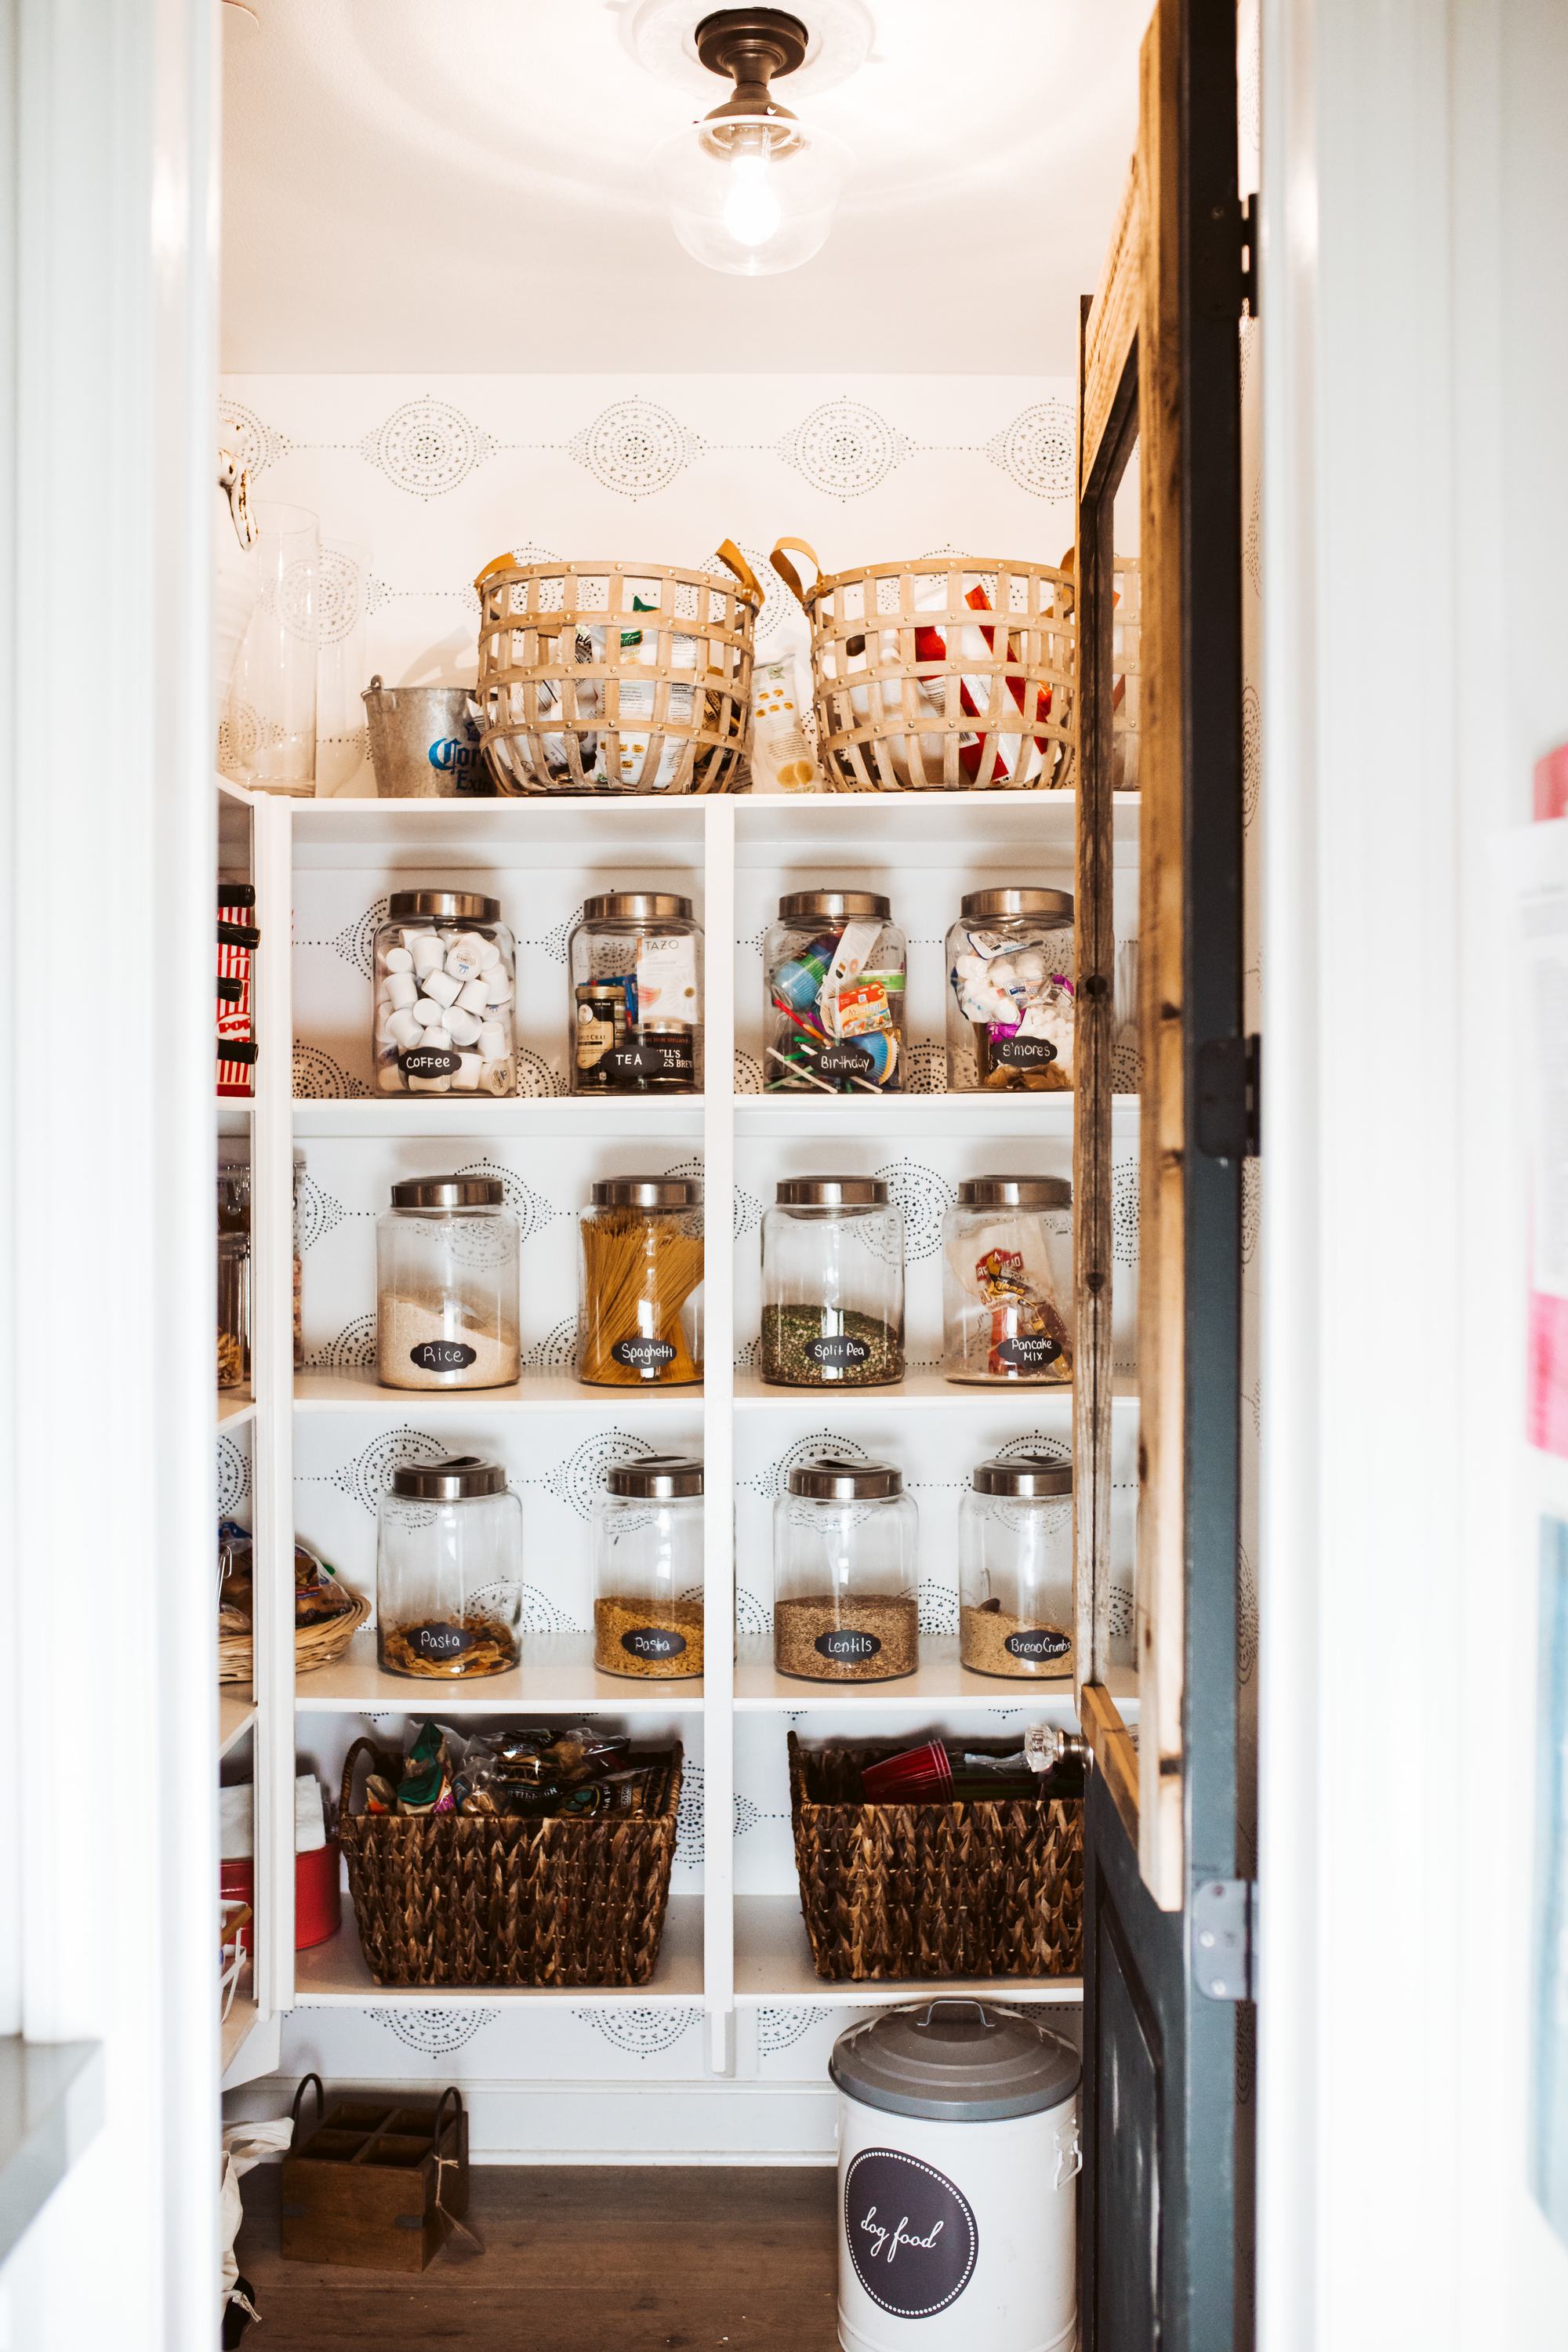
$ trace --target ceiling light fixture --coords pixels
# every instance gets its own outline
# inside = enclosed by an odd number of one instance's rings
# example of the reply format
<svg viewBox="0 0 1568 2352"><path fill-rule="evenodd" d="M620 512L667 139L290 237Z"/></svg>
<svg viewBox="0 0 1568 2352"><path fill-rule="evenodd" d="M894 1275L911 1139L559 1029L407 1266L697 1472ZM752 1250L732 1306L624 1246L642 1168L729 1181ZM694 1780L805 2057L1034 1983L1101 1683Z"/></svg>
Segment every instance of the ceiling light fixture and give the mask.
<svg viewBox="0 0 1568 2352"><path fill-rule="evenodd" d="M773 274L796 267L815 256L827 237L847 162L847 150L831 134L808 129L772 96L773 80L798 70L808 51L809 35L802 20L780 9L738 6L716 11L698 24L693 38L702 66L732 80L731 97L667 142L658 153L656 174L677 235L686 250L710 268L748 277Z"/></svg>

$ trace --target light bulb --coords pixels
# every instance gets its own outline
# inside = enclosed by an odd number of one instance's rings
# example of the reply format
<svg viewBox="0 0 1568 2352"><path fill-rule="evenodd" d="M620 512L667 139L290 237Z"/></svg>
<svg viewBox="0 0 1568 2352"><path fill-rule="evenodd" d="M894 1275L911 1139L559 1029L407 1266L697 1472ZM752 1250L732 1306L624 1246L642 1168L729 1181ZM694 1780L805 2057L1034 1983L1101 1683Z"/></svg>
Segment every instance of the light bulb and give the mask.
<svg viewBox="0 0 1568 2352"><path fill-rule="evenodd" d="M767 244L778 232L784 220L783 207L771 184L773 176L767 154L739 152L731 158L729 168L730 190L722 210L723 226L739 245L752 252Z"/></svg>
<svg viewBox="0 0 1568 2352"><path fill-rule="evenodd" d="M731 117L721 123L704 121L677 133L659 150L656 166L658 184L678 238L688 252L709 267L736 275L761 276L789 269L811 258L827 239L847 160L847 152L837 140L790 119Z"/></svg>

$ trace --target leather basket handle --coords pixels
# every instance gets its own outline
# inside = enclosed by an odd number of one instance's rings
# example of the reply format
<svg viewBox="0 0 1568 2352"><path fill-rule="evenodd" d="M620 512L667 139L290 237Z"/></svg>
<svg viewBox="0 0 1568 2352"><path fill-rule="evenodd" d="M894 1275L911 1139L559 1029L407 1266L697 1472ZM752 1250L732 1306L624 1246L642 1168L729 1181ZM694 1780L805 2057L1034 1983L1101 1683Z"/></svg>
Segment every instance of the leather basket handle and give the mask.
<svg viewBox="0 0 1568 2352"><path fill-rule="evenodd" d="M796 538L781 538L776 542L770 558L770 562L805 612L809 613L811 601L820 582L821 562L810 543ZM811 566L814 576L809 588L803 585L797 567L791 559L791 551L805 558Z"/></svg>

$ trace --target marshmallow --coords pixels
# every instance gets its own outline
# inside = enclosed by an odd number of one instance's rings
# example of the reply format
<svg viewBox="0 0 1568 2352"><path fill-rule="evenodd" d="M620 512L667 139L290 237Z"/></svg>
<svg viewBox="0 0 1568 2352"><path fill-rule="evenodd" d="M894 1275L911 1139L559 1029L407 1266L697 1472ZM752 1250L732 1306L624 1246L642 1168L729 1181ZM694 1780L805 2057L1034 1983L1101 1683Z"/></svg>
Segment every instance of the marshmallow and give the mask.
<svg viewBox="0 0 1568 2352"><path fill-rule="evenodd" d="M503 968L500 967L485 976L486 1002L490 1007L509 1003L514 993L511 980Z"/></svg>
<svg viewBox="0 0 1568 2352"><path fill-rule="evenodd" d="M415 1019L423 1026L439 1026L445 1024L447 1009L445 1004L426 995L419 997L412 1009Z"/></svg>
<svg viewBox="0 0 1568 2352"><path fill-rule="evenodd" d="M386 950L383 958L384 968L389 973L407 973L412 971L414 960L411 951L405 947L395 947Z"/></svg>
<svg viewBox="0 0 1568 2352"><path fill-rule="evenodd" d="M481 1087L494 1096L504 1096L510 1092L513 1079L513 1066L510 1060L485 1061L481 1072Z"/></svg>
<svg viewBox="0 0 1568 2352"><path fill-rule="evenodd" d="M503 1024L489 1021L479 1027L477 1039L478 1049L482 1058L489 1063L509 1057L507 1031Z"/></svg>
<svg viewBox="0 0 1568 2352"><path fill-rule="evenodd" d="M453 1075L452 1084L454 1090L476 1090L479 1086L482 1064L478 1054L463 1053L458 1057L458 1070Z"/></svg>
<svg viewBox="0 0 1568 2352"><path fill-rule="evenodd" d="M454 1044L459 1046L471 1046L477 1042L483 1025L477 1014L455 1003L448 1012L447 1024Z"/></svg>
<svg viewBox="0 0 1568 2352"><path fill-rule="evenodd" d="M386 1024L387 1033L394 1043L400 1050L410 1050L420 1043L424 1033L420 1024L412 1010L399 1010L391 1016Z"/></svg>
<svg viewBox="0 0 1568 2352"><path fill-rule="evenodd" d="M487 1011L488 1001L486 982L482 977L469 980L459 991L456 1003L466 1009L481 1015Z"/></svg>
<svg viewBox="0 0 1568 2352"><path fill-rule="evenodd" d="M425 990L427 996L436 1000L444 1006L449 1006L457 1000L462 982L448 971L432 971L425 977Z"/></svg>
<svg viewBox="0 0 1568 2352"><path fill-rule="evenodd" d="M408 1009L415 1003L419 994L418 985L411 973L400 971L390 974L384 985L383 994L386 1002L395 1010Z"/></svg>

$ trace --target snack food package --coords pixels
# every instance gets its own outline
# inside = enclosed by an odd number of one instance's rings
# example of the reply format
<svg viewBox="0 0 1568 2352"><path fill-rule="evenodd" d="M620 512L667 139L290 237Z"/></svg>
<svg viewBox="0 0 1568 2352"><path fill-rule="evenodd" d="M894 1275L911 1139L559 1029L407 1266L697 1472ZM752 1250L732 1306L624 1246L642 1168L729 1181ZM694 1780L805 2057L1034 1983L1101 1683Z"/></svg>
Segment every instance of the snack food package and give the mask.
<svg viewBox="0 0 1568 2352"><path fill-rule="evenodd" d="M752 710L751 770L753 793L816 793L824 789L816 760L805 726L805 707L800 692L798 656L791 655L754 667Z"/></svg>

